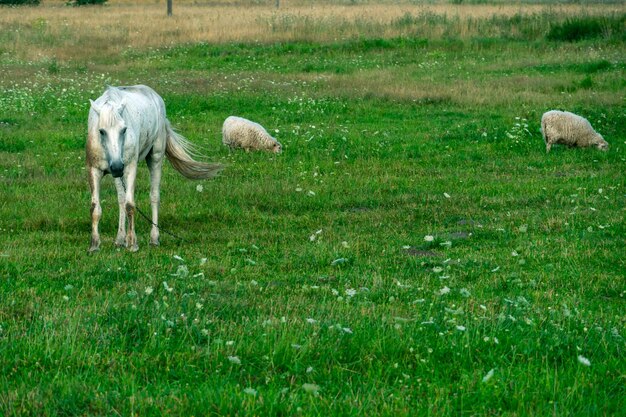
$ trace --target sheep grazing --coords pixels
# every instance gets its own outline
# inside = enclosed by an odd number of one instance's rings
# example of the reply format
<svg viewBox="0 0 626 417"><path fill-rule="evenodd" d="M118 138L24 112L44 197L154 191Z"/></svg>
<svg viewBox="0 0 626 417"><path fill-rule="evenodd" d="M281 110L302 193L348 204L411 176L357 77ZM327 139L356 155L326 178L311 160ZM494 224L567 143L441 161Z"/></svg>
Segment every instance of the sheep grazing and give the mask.
<svg viewBox="0 0 626 417"><path fill-rule="evenodd" d="M281 144L274 138L259 124L243 118L234 116L229 116L224 122L222 132L222 140L223 144L231 148L242 148L247 151L254 150L268 150L277 153L281 152L282 148Z"/></svg>
<svg viewBox="0 0 626 417"><path fill-rule="evenodd" d="M594 130L588 120L578 115L564 111L552 110L543 114L541 121L541 130L546 146L546 152L549 152L553 144L564 144L573 147L589 147L594 146L603 151L608 150L608 144L601 135Z"/></svg>

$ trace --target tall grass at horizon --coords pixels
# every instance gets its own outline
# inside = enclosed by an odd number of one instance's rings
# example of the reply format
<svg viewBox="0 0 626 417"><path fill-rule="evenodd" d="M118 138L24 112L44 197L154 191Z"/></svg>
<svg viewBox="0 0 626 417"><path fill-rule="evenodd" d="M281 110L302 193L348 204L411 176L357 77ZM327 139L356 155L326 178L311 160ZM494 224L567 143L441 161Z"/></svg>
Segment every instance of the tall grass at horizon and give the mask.
<svg viewBox="0 0 626 417"><path fill-rule="evenodd" d="M428 4L418 5L404 2L399 4L317 5L301 4L289 5L277 10L271 7L240 7L228 5L182 3L174 17L167 17L159 4L121 4L104 7L58 7L54 3L37 7L3 8L0 23L4 29L0 34L0 53L11 60L69 62L84 66L121 60L127 50L163 47L194 42L224 43L237 42L287 42L301 40L325 42L359 38L423 37L428 39L455 38L466 39L501 36L533 41L542 38L551 23L557 23L575 15L610 16L623 22L624 6L617 4L572 4L558 5L548 4L526 5L520 4L480 5Z"/></svg>

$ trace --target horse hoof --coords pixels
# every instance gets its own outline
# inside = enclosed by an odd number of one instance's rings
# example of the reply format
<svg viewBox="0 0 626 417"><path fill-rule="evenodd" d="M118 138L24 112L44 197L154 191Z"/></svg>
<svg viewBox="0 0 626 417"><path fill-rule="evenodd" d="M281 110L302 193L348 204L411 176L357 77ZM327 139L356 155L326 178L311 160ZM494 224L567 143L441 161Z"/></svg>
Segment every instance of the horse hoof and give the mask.
<svg viewBox="0 0 626 417"><path fill-rule="evenodd" d="M91 246L88 251L88 253L92 253L97 252L101 249L97 246Z"/></svg>
<svg viewBox="0 0 626 417"><path fill-rule="evenodd" d="M139 249L138 245L136 244L131 246L127 249L131 252L137 252Z"/></svg>

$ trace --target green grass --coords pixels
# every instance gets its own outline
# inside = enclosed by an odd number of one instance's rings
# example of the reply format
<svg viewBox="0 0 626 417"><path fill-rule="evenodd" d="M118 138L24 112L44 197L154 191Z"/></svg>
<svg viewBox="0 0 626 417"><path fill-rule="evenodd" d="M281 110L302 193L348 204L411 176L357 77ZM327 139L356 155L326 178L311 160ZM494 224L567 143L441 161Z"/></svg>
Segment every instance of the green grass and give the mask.
<svg viewBox="0 0 626 417"><path fill-rule="evenodd" d="M405 38L259 44L183 45L151 51L132 51L110 65L99 63L85 72L83 62L16 62L1 56L0 136L0 415L512 415L618 415L625 407L625 272L625 67L623 38L559 42L496 37L427 39L418 35ZM164 96L171 122L213 160L228 164L221 178L196 185L165 166L162 187L161 226L184 237L184 242L163 234L160 248L148 246L149 224L138 219L139 253L113 248L118 210L111 178L104 179L101 252L88 256L90 217L83 149L89 100L100 95L105 84L147 83ZM547 156L539 130L540 114L555 107L584 114L611 145L609 152L556 147ZM232 113L258 121L275 133L286 149L282 155L229 152L220 142L221 122ZM139 174L137 205L148 211L148 174L144 168Z"/></svg>

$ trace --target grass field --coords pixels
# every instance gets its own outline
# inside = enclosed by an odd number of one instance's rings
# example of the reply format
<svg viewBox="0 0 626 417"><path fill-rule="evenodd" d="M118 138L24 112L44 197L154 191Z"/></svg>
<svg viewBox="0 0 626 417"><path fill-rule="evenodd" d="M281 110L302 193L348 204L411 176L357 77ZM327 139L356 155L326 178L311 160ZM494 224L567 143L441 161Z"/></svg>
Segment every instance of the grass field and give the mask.
<svg viewBox="0 0 626 417"><path fill-rule="evenodd" d="M147 21L163 12L164 4L135 5L112 1L104 8L65 8L52 1L36 8L0 9L0 416L150 415L296 415L400 415L615 416L626 410L626 183L626 7L622 5L431 5L328 2L316 6L284 1L278 11L271 2L204 4L175 2L175 18ZM84 148L89 100L99 97L106 85L148 84L163 96L172 125L204 150L207 159L228 165L218 179L191 183L166 164L161 190L161 226L184 238L184 242L162 233L160 248L149 247L149 224L138 219L139 253L114 248L118 207L111 177L103 181L102 249L90 256L90 196L84 166ZM555 107L585 115L610 144L609 152L556 147L547 155L539 129L540 114ZM284 154L230 152L221 145L221 122L233 113L264 124L284 145ZM136 203L143 211L149 208L147 170L141 168ZM232 33L218 16L228 16L238 24ZM142 22L134 33L128 21Z"/></svg>

